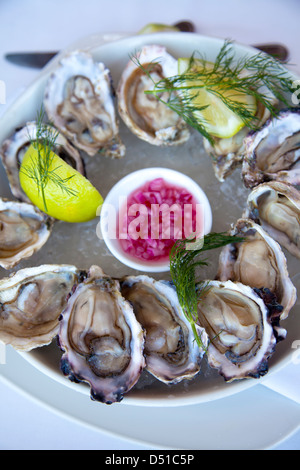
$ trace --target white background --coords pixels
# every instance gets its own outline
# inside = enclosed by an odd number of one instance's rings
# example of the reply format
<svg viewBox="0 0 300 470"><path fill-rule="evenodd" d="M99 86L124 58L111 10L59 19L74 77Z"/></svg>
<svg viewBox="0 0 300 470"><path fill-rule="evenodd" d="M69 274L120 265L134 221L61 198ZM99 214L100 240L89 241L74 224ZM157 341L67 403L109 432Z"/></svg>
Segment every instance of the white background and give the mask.
<svg viewBox="0 0 300 470"><path fill-rule="evenodd" d="M8 104L36 77L37 70L18 67L8 63L3 57L4 53L16 51L60 50L80 38L96 33L134 33L150 22L156 22L172 24L180 20L193 20L198 33L206 35L233 39L245 44L257 44L265 42L281 42L287 44L290 50L290 62L296 65L294 70L300 72L299 28L300 12L300 0L183 0L36 0L0 0L0 79L6 83L7 105L0 105L0 115L4 112ZM93 430L63 417L22 395L19 391L0 381L0 449L146 449L147 445L141 445L107 435L100 431ZM300 449L300 432L277 447L279 449Z"/></svg>

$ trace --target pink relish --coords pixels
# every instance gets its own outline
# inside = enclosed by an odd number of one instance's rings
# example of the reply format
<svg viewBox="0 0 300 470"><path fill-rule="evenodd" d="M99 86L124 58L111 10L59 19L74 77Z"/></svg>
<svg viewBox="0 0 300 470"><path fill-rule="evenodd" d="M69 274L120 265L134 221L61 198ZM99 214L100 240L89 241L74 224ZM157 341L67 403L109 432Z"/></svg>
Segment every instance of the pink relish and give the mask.
<svg viewBox="0 0 300 470"><path fill-rule="evenodd" d="M192 233L199 232L199 226L196 222L199 212L199 205L197 213L197 206L198 202L186 189L167 182L162 178L157 178L146 183L131 193L127 199L127 207L123 207L119 215L118 226L119 241L124 251L128 254L143 261L163 261L168 259L170 251L177 239L181 239L189 237ZM201 215L200 226L201 231L203 226Z"/></svg>

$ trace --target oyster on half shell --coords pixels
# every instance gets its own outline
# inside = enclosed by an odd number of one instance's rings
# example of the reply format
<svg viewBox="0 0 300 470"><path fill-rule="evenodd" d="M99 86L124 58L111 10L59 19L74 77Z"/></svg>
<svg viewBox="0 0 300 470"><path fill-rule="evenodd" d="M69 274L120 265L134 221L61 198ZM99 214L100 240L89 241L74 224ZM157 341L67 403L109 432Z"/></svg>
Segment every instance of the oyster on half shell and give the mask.
<svg viewBox="0 0 300 470"><path fill-rule="evenodd" d="M113 158L118 158L124 156L125 148L119 137L119 130L115 107L115 93L110 72L103 63L94 61L89 53L81 51L75 51L62 59L56 71L52 73L47 82L44 98L44 104L46 112L51 122L78 148L86 152L89 156L93 156L100 151Z"/></svg>
<svg viewBox="0 0 300 470"><path fill-rule="evenodd" d="M9 277L0 280L0 340L6 344L9 344L17 350L24 351L29 351L35 348L50 344L53 339L58 333L60 315L66 305L68 296L73 287L79 280L83 274L75 266L61 265L43 265L38 267L28 268L20 270Z"/></svg>
<svg viewBox="0 0 300 470"><path fill-rule="evenodd" d="M286 110L281 110L276 117L268 120L263 127L256 132L251 132L245 139L245 156L243 161L242 174L244 183L246 187L251 188L263 182L272 180L283 181L296 185L300 185L300 107Z"/></svg>
<svg viewBox="0 0 300 470"><path fill-rule="evenodd" d="M37 124L34 120L27 123L24 127L17 129L13 135L4 141L0 150L0 154L4 168L5 168L12 194L19 200L29 202L29 199L22 189L20 184L19 175L20 167L22 163L24 156L32 141L36 141L37 135ZM57 135L54 148L54 152L67 163L83 175L85 175L84 163L78 150L72 146L68 140L60 133L57 134L56 129L49 125L48 128L55 135Z"/></svg>
<svg viewBox="0 0 300 470"><path fill-rule="evenodd" d="M220 182L224 182L227 177L238 167L242 165L245 152L245 139L250 131L248 127L244 127L233 136L229 138L222 138L214 137L214 142L213 146L205 137L203 140L203 144L206 151L211 158L214 171L216 177ZM257 103L257 113L256 111L257 125L259 126L263 125L269 118L270 114L269 110L260 103Z"/></svg>
<svg viewBox="0 0 300 470"><path fill-rule="evenodd" d="M248 196L248 210L245 211L245 216L254 220L262 226L266 232L293 255L300 258L300 192L293 186L283 182L274 182L263 183L255 187Z"/></svg>
<svg viewBox="0 0 300 470"><path fill-rule="evenodd" d="M0 266L6 269L11 269L22 260L30 257L36 252L44 246L50 236L53 222L48 216L41 212L34 206L30 203L11 201L0 198Z"/></svg>
<svg viewBox="0 0 300 470"><path fill-rule="evenodd" d="M196 342L190 325L180 307L175 287L164 281L157 281L145 275L125 277L121 284L122 294L132 305L137 319L146 331L145 346L146 369L159 380L168 384L174 384L193 377L200 371L200 364L204 351L201 351ZM207 337L203 335L203 342Z"/></svg>
<svg viewBox="0 0 300 470"><path fill-rule="evenodd" d="M148 69L151 78L132 60L129 61L122 74L119 82L117 92L119 113L126 126L139 138L153 145L164 146L177 145L183 143L191 136L187 126L178 114L162 103L154 96L145 93L145 91L154 89L153 81L157 82L164 78L177 75L177 60L170 55L163 46L155 45L145 45L137 54L138 61L144 69ZM165 92L160 98L167 101L168 96Z"/></svg>
<svg viewBox="0 0 300 470"><path fill-rule="evenodd" d="M277 340L285 338L286 333L285 329L280 330L281 337L278 339L278 313L281 309L279 305L271 300L268 308L263 299L265 292L256 290L237 282L228 281L224 282L218 281L209 281L208 288L204 291L198 304L198 323L206 332L209 338L209 344L207 350L207 358L210 366L217 369L228 383L234 380L253 377L258 378L266 374L268 370L268 359L274 352ZM276 336L273 327L273 316L277 329Z"/></svg>
<svg viewBox="0 0 300 470"><path fill-rule="evenodd" d="M261 226L249 219L239 219L230 231L230 235L245 237L244 242L227 245L222 249L219 260L219 269L217 275L217 279L223 282L229 280L242 283L253 288L266 288L276 295L276 299L283 308L280 316L282 320L286 318L296 301L296 289L289 276L286 258L279 244L265 232Z"/></svg>
<svg viewBox="0 0 300 470"><path fill-rule="evenodd" d="M131 306L121 295L119 282L105 275L100 267L92 266L85 281L77 286L69 299L60 321L59 342L61 348L64 352L61 361L62 372L72 381L79 382L87 382L90 386L92 399L108 404L121 401L124 394L132 388L140 377L145 365L145 360L143 355L144 343L144 331L136 319Z"/></svg>

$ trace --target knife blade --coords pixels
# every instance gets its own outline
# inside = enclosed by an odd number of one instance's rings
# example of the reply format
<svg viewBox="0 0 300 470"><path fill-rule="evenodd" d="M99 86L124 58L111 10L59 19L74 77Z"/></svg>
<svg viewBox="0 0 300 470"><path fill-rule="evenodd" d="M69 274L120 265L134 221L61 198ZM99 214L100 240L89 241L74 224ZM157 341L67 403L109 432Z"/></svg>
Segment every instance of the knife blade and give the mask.
<svg viewBox="0 0 300 470"><path fill-rule="evenodd" d="M23 52L9 53L5 54L5 58L10 62L16 65L24 66L38 69L42 68L54 57L58 54L58 51L54 51L52 52ZM183 32L195 32L195 27L193 23L189 21L185 20L184 21L180 21L172 25L175 30ZM152 32L156 32L165 30L168 25L151 23L145 26L148 27L147 33ZM141 32L137 34L142 34Z"/></svg>
<svg viewBox="0 0 300 470"><path fill-rule="evenodd" d="M9 53L5 54L5 58L12 63L16 65L23 66L40 69L44 67L54 56L58 54L58 51L54 51L52 52L27 52ZM272 43L268 44L253 45L253 47L270 55L282 62L286 62L289 56L289 52L287 48L281 44Z"/></svg>
<svg viewBox="0 0 300 470"><path fill-rule="evenodd" d="M18 52L16 53L9 53L5 54L5 58L10 62L16 65L40 69L44 67L58 52Z"/></svg>

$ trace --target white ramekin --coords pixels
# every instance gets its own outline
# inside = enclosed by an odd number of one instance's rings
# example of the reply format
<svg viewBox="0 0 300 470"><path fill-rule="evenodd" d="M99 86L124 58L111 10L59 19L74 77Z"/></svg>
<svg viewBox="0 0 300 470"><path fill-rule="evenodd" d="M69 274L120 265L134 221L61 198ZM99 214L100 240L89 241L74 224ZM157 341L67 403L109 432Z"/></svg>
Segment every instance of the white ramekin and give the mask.
<svg viewBox="0 0 300 470"><path fill-rule="evenodd" d="M212 226L212 213L209 201L205 193L197 183L187 175L171 169L156 167L154 168L148 168L135 171L120 180L110 191L104 201L101 212L100 219L100 225L101 235L111 253L121 262L129 267L140 271L149 272L165 272L169 270L169 261L145 261L131 256L124 251L117 237L112 237L108 230L108 217L112 217L116 220L110 220L116 228L117 224L117 219L119 211L119 206L120 198L128 197L137 189L142 186L147 182L158 178L162 178L167 182L186 189L192 194L197 202L202 205L204 216L204 234L208 234Z"/></svg>

